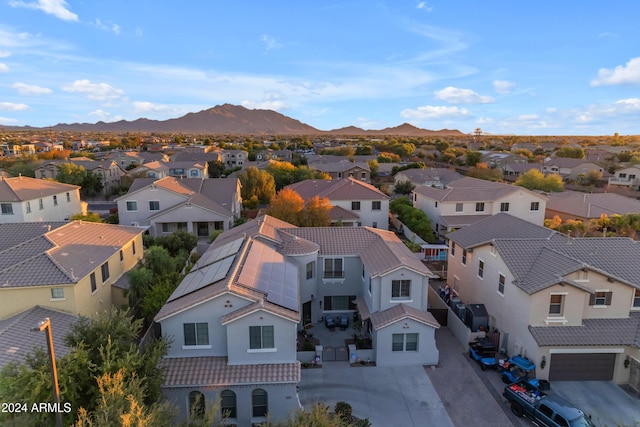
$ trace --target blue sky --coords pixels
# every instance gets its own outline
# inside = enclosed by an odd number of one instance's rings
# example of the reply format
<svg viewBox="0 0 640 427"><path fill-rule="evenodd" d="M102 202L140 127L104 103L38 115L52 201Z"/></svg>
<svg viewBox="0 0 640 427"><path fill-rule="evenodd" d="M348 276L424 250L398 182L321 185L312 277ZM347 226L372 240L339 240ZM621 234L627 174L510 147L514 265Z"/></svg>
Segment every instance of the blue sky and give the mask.
<svg viewBox="0 0 640 427"><path fill-rule="evenodd" d="M0 125L27 125L44 127L61 123L131 120L142 117L164 120L226 103L274 110L325 131L351 125L375 130L407 122L426 129L458 129L468 134L478 126L486 133L529 135L587 135L640 134L640 1L594 2L440 0L427 2L411 0L365 1L292 1L194 0L187 2L148 0L0 0Z"/></svg>

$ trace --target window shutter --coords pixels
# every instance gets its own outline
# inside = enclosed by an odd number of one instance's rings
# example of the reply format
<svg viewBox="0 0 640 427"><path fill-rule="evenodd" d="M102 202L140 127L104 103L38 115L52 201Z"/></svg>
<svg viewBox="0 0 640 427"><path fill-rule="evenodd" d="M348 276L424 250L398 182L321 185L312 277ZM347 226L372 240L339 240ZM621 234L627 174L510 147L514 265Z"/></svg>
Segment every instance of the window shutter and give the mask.
<svg viewBox="0 0 640 427"><path fill-rule="evenodd" d="M595 304L596 295L597 294L593 293L591 294L590 295L589 305L591 306L594 306Z"/></svg>
<svg viewBox="0 0 640 427"><path fill-rule="evenodd" d="M610 306L611 304L612 296L612 292L606 292L605 297L605 305Z"/></svg>

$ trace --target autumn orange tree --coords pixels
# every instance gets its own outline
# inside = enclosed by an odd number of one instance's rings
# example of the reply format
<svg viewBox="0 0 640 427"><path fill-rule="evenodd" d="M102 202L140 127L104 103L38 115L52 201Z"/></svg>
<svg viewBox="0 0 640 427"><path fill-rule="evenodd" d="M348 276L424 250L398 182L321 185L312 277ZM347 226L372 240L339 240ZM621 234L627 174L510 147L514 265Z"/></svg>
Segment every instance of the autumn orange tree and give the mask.
<svg viewBox="0 0 640 427"><path fill-rule="evenodd" d="M304 202L300 195L292 189L285 188L272 197L269 209L267 210L267 214L282 220L298 226L316 227L319 226L329 226L331 221L330 215L331 205L327 198L322 199L316 196Z"/></svg>

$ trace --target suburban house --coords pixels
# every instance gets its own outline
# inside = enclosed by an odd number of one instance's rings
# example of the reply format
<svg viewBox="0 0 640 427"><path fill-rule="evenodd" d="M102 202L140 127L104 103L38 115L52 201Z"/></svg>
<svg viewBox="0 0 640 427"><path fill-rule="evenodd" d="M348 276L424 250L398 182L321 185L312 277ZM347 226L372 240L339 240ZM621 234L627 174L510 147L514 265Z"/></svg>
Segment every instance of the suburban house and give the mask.
<svg viewBox="0 0 640 427"><path fill-rule="evenodd" d="M358 310L375 347L377 365L411 365L438 364L438 352L433 335L439 325L428 311L427 291L432 274L404 245L393 233L365 227L322 227L300 228L268 216L264 216L234 228L220 235L186 276L154 319L160 324L163 335L174 338L163 365L166 375L162 388L164 395L180 409L180 420L187 420L191 408L205 412L219 398L221 413L228 411L230 424L253 425L265 421L267 414L272 421L283 421L300 407L296 387L300 379L300 363L296 359L296 336L309 323L321 328L324 317L352 313Z"/></svg>
<svg viewBox="0 0 640 427"><path fill-rule="evenodd" d="M371 171L369 165L365 162L352 162L348 160L338 160L340 161L326 162L309 162L309 167L328 174L332 179L353 178L367 183L371 183Z"/></svg>
<svg viewBox="0 0 640 427"><path fill-rule="evenodd" d="M78 316L49 308L41 307L37 305L0 321L0 370L10 363L15 362L25 362L25 356L32 354L37 349L47 352L45 334L25 333L46 318L50 319L53 336L53 342L56 357L60 358L67 354L69 350L64 341L65 336L71 332L72 325L78 320Z"/></svg>
<svg viewBox="0 0 640 427"><path fill-rule="evenodd" d="M51 181L20 176L11 178L0 177L0 223L38 222L47 221L65 221L70 219L73 214L87 214L87 204L81 201L78 186Z"/></svg>
<svg viewBox="0 0 640 427"><path fill-rule="evenodd" d="M396 184L403 181L409 181L418 186L427 186L439 188L444 188L449 183L464 177L454 170L445 168L427 168L425 169L409 169L398 172L394 175L394 183Z"/></svg>
<svg viewBox="0 0 640 427"><path fill-rule="evenodd" d="M266 161L271 160L292 162L292 151L288 150L273 150L269 149L267 150L263 150L259 151L256 155L256 161Z"/></svg>
<svg viewBox="0 0 640 427"><path fill-rule="evenodd" d="M518 186L466 177L451 182L444 188L435 188L423 186L416 187L412 193L414 207L424 211L431 220L434 231L439 238L443 239L449 232L469 225L489 216L502 212L508 213L538 225L543 225L545 212L546 200L545 196Z"/></svg>
<svg viewBox="0 0 640 427"><path fill-rule="evenodd" d="M345 178L337 180L318 180L314 179L301 181L285 187L294 191L300 195L304 201L317 196L321 198L327 198L333 207L331 214L332 225L340 224L344 226L366 226L376 228L388 229L389 197L373 186L353 178Z"/></svg>
<svg viewBox="0 0 640 427"><path fill-rule="evenodd" d="M3 302L0 306L0 319L5 319L37 305L59 311L92 317L97 313L111 308L116 290L111 287L124 273L134 267L143 256L142 229L109 224L74 221L65 223L55 222L0 223L0 298Z"/></svg>
<svg viewBox="0 0 640 427"><path fill-rule="evenodd" d="M242 167L248 159L248 153L243 150L222 150L218 152L220 162L221 161L227 168L231 168Z"/></svg>
<svg viewBox="0 0 640 427"><path fill-rule="evenodd" d="M640 165L632 165L615 171L614 176L608 178L608 184L610 185L626 186L632 189L636 190L640 189Z"/></svg>
<svg viewBox="0 0 640 427"><path fill-rule="evenodd" d="M586 193L571 191L565 191L556 193L547 193L548 200L547 200L545 217L549 219L557 216L564 221L569 220L579 220L586 222L592 219L599 219L604 213L608 216L617 214L621 215L640 212L640 201L614 193Z"/></svg>
<svg viewBox="0 0 640 427"><path fill-rule="evenodd" d="M216 230L227 230L233 226L235 220L240 217L241 201L239 180L235 178L208 179L194 178L177 179L171 176L160 179L146 178L136 178L126 195L117 198L119 220L120 224L149 228L149 232L155 236L167 235L178 230L185 230L200 237L208 237Z"/></svg>
<svg viewBox="0 0 640 427"><path fill-rule="evenodd" d="M592 171L604 173L604 168L597 164L581 159L554 157L550 157L545 159L541 170L543 174L554 173L559 174L564 179L576 179Z"/></svg>
<svg viewBox="0 0 640 427"><path fill-rule="evenodd" d="M500 347L510 355L524 355L535 362L537 378L552 380L591 380L630 383L636 389L640 388L640 268L637 261L640 257L640 244L629 238L573 238L501 212L450 234L450 253L448 259L448 283L465 304L485 304L489 317L489 330L500 332Z"/></svg>
<svg viewBox="0 0 640 427"><path fill-rule="evenodd" d="M114 150L108 155L108 159L116 162L125 170L133 165L139 166L154 161L169 161L169 158L166 154L158 152L136 151L120 151Z"/></svg>
<svg viewBox="0 0 640 427"><path fill-rule="evenodd" d="M166 177L187 178L208 178L208 163L200 161L171 161L167 162L161 161L152 161L139 166L131 170L128 174L139 176L141 173L146 175L146 177L158 179Z"/></svg>
<svg viewBox="0 0 640 427"><path fill-rule="evenodd" d="M55 180L58 174L60 165L66 163L71 163L75 165L83 167L86 171L90 171L99 177L103 185L103 195L111 194L112 190L121 186L121 177L126 175L126 171L115 161L106 159L100 160L95 160L85 157L76 157L65 160L52 160L44 163L34 170L36 178L45 179L51 179Z"/></svg>

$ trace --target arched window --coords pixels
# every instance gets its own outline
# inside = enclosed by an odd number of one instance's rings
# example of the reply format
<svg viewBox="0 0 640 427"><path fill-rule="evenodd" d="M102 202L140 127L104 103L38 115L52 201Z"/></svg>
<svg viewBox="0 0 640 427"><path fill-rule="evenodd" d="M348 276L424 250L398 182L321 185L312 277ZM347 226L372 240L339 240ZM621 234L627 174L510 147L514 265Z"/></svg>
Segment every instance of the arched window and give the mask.
<svg viewBox="0 0 640 427"><path fill-rule="evenodd" d="M199 391L191 391L189 394L189 412L190 410L189 417L191 419L200 419L204 417L205 411L205 399L203 394Z"/></svg>
<svg viewBox="0 0 640 427"><path fill-rule="evenodd" d="M252 404L253 412L252 410L253 417L263 417L267 415L268 409L268 399L267 392L262 389L255 389L252 393Z"/></svg>
<svg viewBox="0 0 640 427"><path fill-rule="evenodd" d="M236 394L231 390L226 389L220 393L221 403L221 414L223 418L237 418L236 401Z"/></svg>

